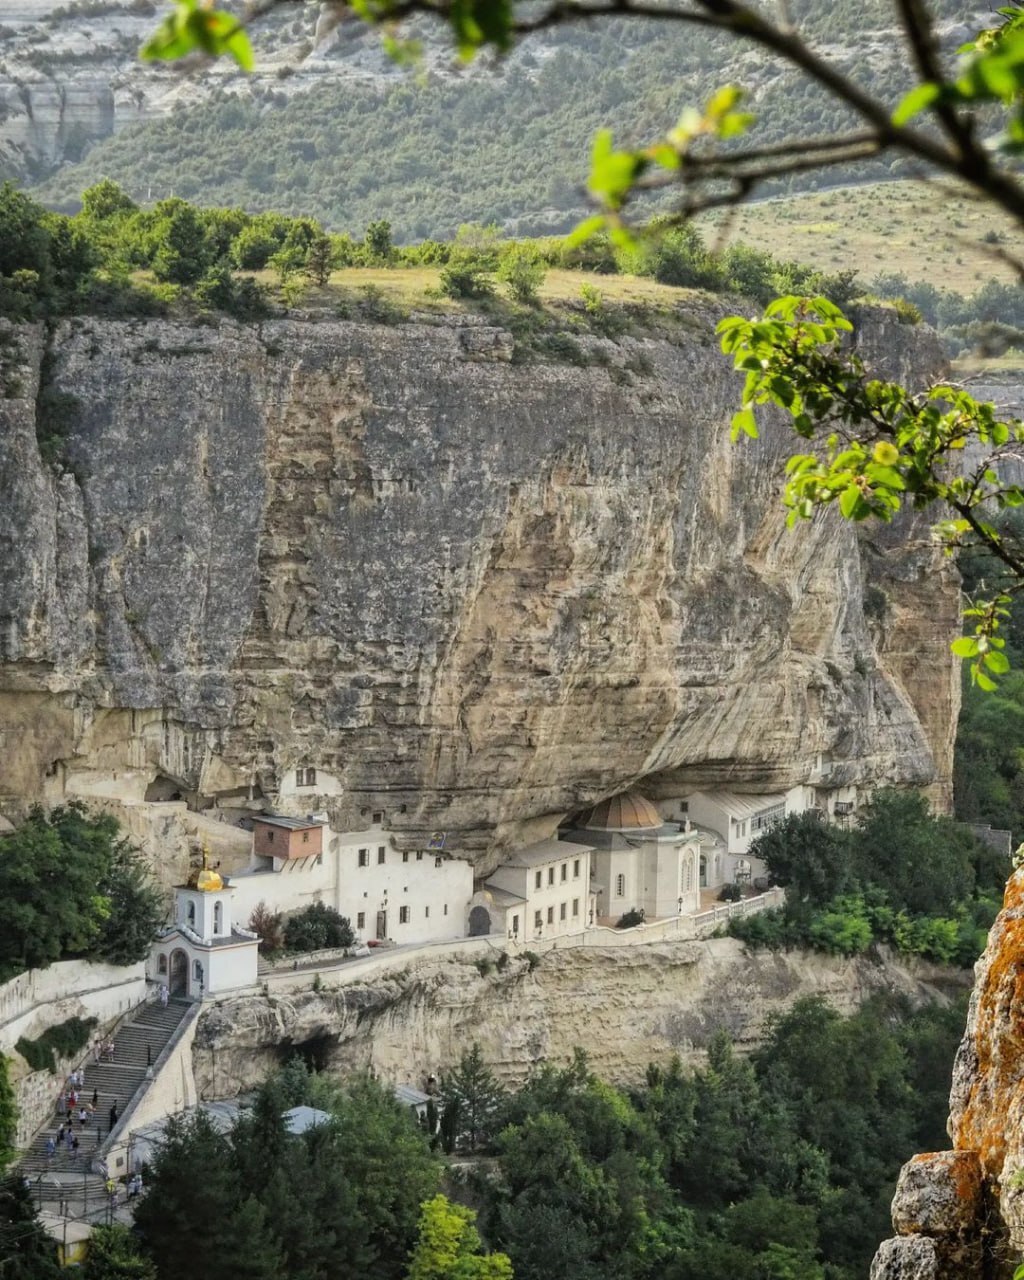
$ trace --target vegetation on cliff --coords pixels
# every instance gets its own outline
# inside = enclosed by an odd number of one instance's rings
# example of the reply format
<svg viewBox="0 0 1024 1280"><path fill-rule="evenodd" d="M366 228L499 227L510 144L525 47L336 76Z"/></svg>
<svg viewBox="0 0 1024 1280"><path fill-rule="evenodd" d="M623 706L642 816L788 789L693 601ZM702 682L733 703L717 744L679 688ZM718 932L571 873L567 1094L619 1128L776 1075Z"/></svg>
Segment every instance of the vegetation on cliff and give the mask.
<svg viewBox="0 0 1024 1280"><path fill-rule="evenodd" d="M134 1212L140 1276L216 1280L226 1275L271 1280L334 1280L340 1269L390 1280L508 1280L510 1266L520 1280L726 1280L755 1275L775 1280L852 1280L863 1275L877 1241L886 1233L892 1185L907 1151L941 1144L949 1061L962 1024L963 1010L911 1009L896 1000L880 998L845 1020L817 1000L805 1000L768 1028L763 1048L748 1062L735 1056L724 1033L715 1038L704 1070L651 1069L644 1085L627 1093L595 1079L581 1053L567 1068L540 1067L521 1090L504 1091L471 1052L445 1093L446 1106L466 1087L480 1104L463 1105L455 1143L470 1154L446 1178L448 1196L471 1205L476 1214L439 1196L445 1171L433 1136L379 1086L365 1078L343 1086L293 1063L263 1087L229 1133L221 1133L203 1113L172 1120L146 1177L147 1193ZM287 1133L282 1112L301 1104L317 1106L330 1118L297 1135Z"/></svg>
<svg viewBox="0 0 1024 1280"><path fill-rule="evenodd" d="M81 805L73 803L46 814L38 808L12 833L0 838L0 978L7 979L26 969L45 967L62 959L82 958L126 965L144 958L165 914L161 898L140 855L120 833L117 821L111 815L88 816Z"/></svg>
<svg viewBox="0 0 1024 1280"><path fill-rule="evenodd" d="M775 881L788 889L784 908L730 921L729 932L753 946L775 948L807 947L829 953L856 954L881 941L904 953L966 968L973 965L984 946L986 933L999 909L1001 890L1010 869L1007 860L979 841L963 825L930 814L925 799L915 793L878 792L853 829L847 831L822 823L815 813L791 815L762 834L751 844L751 856L763 859Z"/></svg>

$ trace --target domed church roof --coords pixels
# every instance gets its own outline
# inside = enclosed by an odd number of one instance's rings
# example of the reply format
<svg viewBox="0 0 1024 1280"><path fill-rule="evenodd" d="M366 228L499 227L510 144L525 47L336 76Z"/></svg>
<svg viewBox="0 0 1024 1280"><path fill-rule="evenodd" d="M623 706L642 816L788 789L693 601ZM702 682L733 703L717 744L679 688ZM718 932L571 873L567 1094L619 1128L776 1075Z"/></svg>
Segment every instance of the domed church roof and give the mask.
<svg viewBox="0 0 1024 1280"><path fill-rule="evenodd" d="M217 871L209 867L209 852L205 840L202 849L202 866L193 871L187 882L188 886L203 892L218 892L224 888L223 880Z"/></svg>
<svg viewBox="0 0 1024 1280"><path fill-rule="evenodd" d="M580 827L585 830L628 831L656 829L662 826L662 820L653 804L637 792L629 790L602 801L580 820Z"/></svg>

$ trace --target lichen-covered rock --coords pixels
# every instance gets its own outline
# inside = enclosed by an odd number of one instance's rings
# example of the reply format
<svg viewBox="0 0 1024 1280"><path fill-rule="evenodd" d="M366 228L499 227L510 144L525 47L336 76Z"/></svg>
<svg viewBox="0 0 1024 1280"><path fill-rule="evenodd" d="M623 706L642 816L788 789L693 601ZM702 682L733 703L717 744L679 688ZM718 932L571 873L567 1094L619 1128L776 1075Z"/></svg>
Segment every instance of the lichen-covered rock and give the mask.
<svg viewBox="0 0 1024 1280"><path fill-rule="evenodd" d="M938 1244L936 1240L921 1234L890 1239L882 1242L871 1265L870 1280L955 1280L943 1268Z"/></svg>
<svg viewBox="0 0 1024 1280"><path fill-rule="evenodd" d="M916 1155L902 1168L892 1204L893 1230L902 1235L958 1236L977 1232L982 1213L982 1186L980 1162L974 1151L945 1151Z"/></svg>
<svg viewBox="0 0 1024 1280"><path fill-rule="evenodd" d="M432 830L447 830L449 847L489 870L512 841L549 834L560 815L642 778L658 797L719 780L768 793L818 776L821 784L917 784L947 797L959 685L947 645L957 630L957 581L921 526L908 521L863 534L828 515L790 532L777 493L792 436L780 428L736 448L727 439L739 383L712 336L717 309L697 296L674 338L585 339L591 366L509 360L511 336L469 320L391 325L286 319L254 325L76 319L60 325L50 341L29 326L12 333L19 365L0 404L0 790L0 805L81 794L136 804L161 774L194 806L261 795L276 805L327 810L337 827L355 831L378 808L404 847L421 847ZM899 371L935 372L936 349L919 330L893 324L872 340ZM286 787L299 764L317 767L320 794L297 796ZM47 436L66 461L56 470L41 460L36 437Z"/></svg>

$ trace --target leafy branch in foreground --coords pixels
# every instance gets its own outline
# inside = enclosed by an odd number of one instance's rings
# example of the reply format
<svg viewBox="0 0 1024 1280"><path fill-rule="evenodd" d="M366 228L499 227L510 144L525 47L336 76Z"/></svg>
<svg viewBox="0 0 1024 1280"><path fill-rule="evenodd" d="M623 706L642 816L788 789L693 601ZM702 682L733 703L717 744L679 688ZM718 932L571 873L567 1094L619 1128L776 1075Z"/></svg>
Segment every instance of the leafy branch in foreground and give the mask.
<svg viewBox="0 0 1024 1280"><path fill-rule="evenodd" d="M732 438L758 437L756 407L773 406L788 412L794 432L813 447L789 458L783 500L789 511L788 524L812 518L818 509L835 504L844 519L891 521L906 504L918 510L941 504L952 513L936 523L933 530L949 556L967 547L982 547L1001 567L1009 585L994 596L970 602L963 615L973 622L974 634L954 641L953 652L971 660L972 679L983 689L994 688L992 677L1010 669L998 627L1008 615L1009 593L1024 588L1024 547L992 521L994 512L1024 505L1024 489L1001 479L997 465L1017 446L1024 445L1024 423L1000 421L992 404L977 400L961 387L943 382L914 394L898 383L870 377L858 355L843 339L853 326L828 299L787 296L769 303L760 321L729 316L718 324L722 348L745 378L740 408L732 419Z"/></svg>

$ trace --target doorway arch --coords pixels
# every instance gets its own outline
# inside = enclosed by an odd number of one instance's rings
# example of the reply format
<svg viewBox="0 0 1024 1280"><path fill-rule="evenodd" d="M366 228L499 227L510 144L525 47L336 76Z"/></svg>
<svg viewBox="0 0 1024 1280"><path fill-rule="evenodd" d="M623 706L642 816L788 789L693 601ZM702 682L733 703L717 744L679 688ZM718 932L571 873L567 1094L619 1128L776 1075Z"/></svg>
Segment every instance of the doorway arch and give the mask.
<svg viewBox="0 0 1024 1280"><path fill-rule="evenodd" d="M708 887L708 861L707 854L701 853L699 859L699 887L704 888Z"/></svg>
<svg viewBox="0 0 1024 1280"><path fill-rule="evenodd" d="M483 905L478 905L471 908L469 919L469 936L486 936L491 933L492 923L488 910Z"/></svg>
<svg viewBox="0 0 1024 1280"><path fill-rule="evenodd" d="M169 991L172 996L183 996L188 994L188 976L189 966L187 953L181 949L177 949L172 952L170 960L170 974Z"/></svg>

